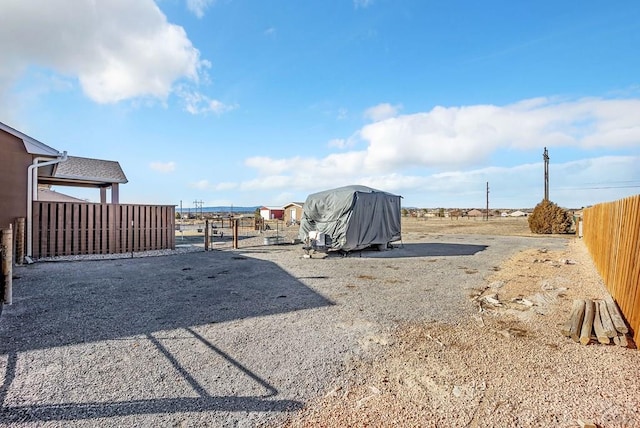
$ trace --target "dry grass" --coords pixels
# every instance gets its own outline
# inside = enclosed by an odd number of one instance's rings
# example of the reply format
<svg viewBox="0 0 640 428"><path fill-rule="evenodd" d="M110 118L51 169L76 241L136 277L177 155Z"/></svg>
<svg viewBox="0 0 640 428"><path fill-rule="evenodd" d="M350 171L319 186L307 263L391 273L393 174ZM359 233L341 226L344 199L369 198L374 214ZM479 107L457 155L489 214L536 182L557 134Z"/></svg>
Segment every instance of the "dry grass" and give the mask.
<svg viewBox="0 0 640 428"><path fill-rule="evenodd" d="M444 218L420 218L404 217L402 220L402 228L403 232L432 234L436 233L445 234L469 234L492 235L523 236L536 236L530 232L526 217L492 217L487 220L480 218L460 218L456 219Z"/></svg>

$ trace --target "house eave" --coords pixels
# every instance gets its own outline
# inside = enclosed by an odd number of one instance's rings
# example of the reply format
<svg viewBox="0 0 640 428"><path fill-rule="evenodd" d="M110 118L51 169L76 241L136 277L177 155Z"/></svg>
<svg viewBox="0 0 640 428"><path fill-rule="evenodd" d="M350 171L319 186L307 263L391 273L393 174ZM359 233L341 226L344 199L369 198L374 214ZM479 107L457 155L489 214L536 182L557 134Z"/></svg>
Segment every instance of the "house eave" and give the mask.
<svg viewBox="0 0 640 428"><path fill-rule="evenodd" d="M15 129L1 122L0 123L0 129L22 140L25 147L25 151L30 154L39 156L48 157L54 159L62 156L64 154L57 150Z"/></svg>

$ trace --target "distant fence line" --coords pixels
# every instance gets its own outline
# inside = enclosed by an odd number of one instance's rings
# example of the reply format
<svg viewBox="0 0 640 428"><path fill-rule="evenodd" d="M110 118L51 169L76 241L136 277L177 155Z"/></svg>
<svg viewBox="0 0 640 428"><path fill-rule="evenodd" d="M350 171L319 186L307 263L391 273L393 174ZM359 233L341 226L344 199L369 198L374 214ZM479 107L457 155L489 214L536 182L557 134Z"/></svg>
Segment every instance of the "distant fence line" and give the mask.
<svg viewBox="0 0 640 428"><path fill-rule="evenodd" d="M175 207L166 205L103 204L33 201L33 229L32 248L34 258L72 255L101 254L110 254L175 248Z"/></svg>
<svg viewBox="0 0 640 428"><path fill-rule="evenodd" d="M633 330L635 343L640 343L640 195L630 197L612 202L595 205L584 210L583 229L584 241L605 284L610 293L617 303Z"/></svg>

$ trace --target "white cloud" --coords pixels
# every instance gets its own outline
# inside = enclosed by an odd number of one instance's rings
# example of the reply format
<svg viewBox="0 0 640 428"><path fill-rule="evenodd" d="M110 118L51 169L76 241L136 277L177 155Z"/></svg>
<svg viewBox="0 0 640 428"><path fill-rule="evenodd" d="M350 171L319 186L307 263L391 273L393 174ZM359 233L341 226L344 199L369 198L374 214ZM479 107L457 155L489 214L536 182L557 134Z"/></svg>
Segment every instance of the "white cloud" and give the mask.
<svg viewBox="0 0 640 428"><path fill-rule="evenodd" d="M373 0L353 0L354 6L356 9L361 8L366 8L370 6L373 2Z"/></svg>
<svg viewBox="0 0 640 428"><path fill-rule="evenodd" d="M196 84L204 75L208 63L200 59L200 53L192 44L182 27L169 23L153 0L114 0L106 1L78 0L52 0L44 2L33 0L7 0L2 3L3 16L10 17L0 27L0 49L3 53L3 64L0 76L0 89L5 89L18 79L30 66L36 65L77 79L84 93L92 100L99 103L114 103L124 100L145 97L165 100L171 92L173 83L184 78Z"/></svg>
<svg viewBox="0 0 640 428"><path fill-rule="evenodd" d="M364 112L364 117L371 121L375 122L390 118L395 117L401 109L403 105L392 105L388 103L382 103L375 106L369 108Z"/></svg>
<svg viewBox="0 0 640 428"><path fill-rule="evenodd" d="M343 148L347 147L347 140L345 139L333 139L328 142L328 147L333 148L333 147L341 149L345 149Z"/></svg>
<svg viewBox="0 0 640 428"><path fill-rule="evenodd" d="M533 99L505 106L479 105L460 107L436 107L429 112L400 116L371 124L361 128L360 135L368 144L364 167L368 169L392 170L398 167L416 166L442 168L482 165L493 152L500 149L527 150L544 146L551 147L570 146L588 149L599 147L632 147L640 142L640 99L617 100L585 99L570 101L557 101L550 99Z"/></svg>
<svg viewBox="0 0 640 428"><path fill-rule="evenodd" d="M163 173L167 173L175 171L176 164L172 161L168 162L151 162L149 166L152 170Z"/></svg>
<svg viewBox="0 0 640 428"><path fill-rule="evenodd" d="M175 92L182 100L186 111L194 115L211 113L219 115L237 108L237 106L225 104L218 100L212 99L201 93L196 91L185 89L180 89Z"/></svg>
<svg viewBox="0 0 640 428"><path fill-rule="evenodd" d="M211 5L215 4L215 0L187 0L187 7L189 11L190 11L199 18L203 17L206 9Z"/></svg>
<svg viewBox="0 0 640 428"><path fill-rule="evenodd" d="M189 184L189 187L205 191L226 191L235 189L239 187L238 183L226 182L214 183L210 183L208 180L205 179Z"/></svg>
<svg viewBox="0 0 640 428"><path fill-rule="evenodd" d="M212 186L209 182L209 181L204 179L193 183L189 183L189 187L201 190L208 190L212 188Z"/></svg>
<svg viewBox="0 0 640 428"><path fill-rule="evenodd" d="M214 187L214 190L220 191L231 190L235 189L238 187L237 183L229 182L219 182L221 183L217 183Z"/></svg>
<svg viewBox="0 0 640 428"><path fill-rule="evenodd" d="M269 36L274 36L276 33L276 28L274 27L269 27L264 31L264 35Z"/></svg>

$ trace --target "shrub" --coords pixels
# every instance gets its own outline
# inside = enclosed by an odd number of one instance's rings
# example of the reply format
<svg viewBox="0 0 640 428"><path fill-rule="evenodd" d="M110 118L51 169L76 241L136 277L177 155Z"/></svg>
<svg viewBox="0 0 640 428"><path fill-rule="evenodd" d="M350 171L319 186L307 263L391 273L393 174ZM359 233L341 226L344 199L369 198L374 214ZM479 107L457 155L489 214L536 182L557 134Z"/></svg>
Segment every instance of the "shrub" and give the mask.
<svg viewBox="0 0 640 428"><path fill-rule="evenodd" d="M542 200L534 209L532 214L528 217L528 221L531 232L541 234L553 234L568 233L572 226L572 218L568 211L547 200Z"/></svg>

